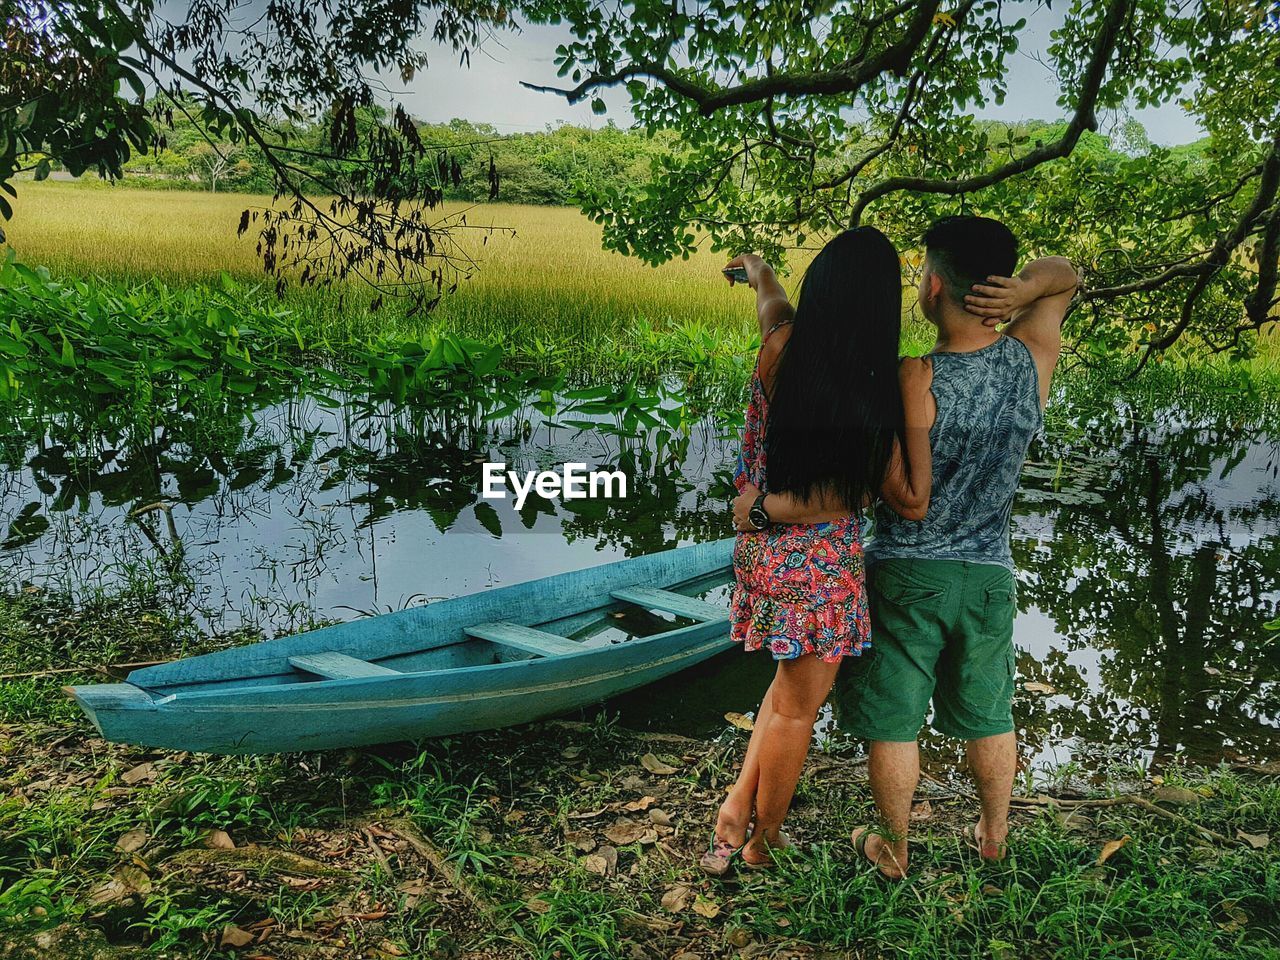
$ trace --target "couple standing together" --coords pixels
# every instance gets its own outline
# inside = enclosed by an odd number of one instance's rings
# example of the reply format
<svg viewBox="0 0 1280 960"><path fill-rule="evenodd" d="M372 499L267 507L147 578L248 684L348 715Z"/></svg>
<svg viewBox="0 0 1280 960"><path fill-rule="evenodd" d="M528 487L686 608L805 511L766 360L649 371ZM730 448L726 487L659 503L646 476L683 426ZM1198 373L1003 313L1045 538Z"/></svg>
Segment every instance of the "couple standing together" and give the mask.
<svg viewBox="0 0 1280 960"><path fill-rule="evenodd" d="M749 650L768 649L778 670L761 704L739 776L722 804L703 869L719 875L735 866L766 867L786 839L781 829L807 753L818 711L830 692L843 657L857 657L853 714L844 730L869 741L869 774L880 823L853 830L853 848L889 879L906 875L908 820L919 773L917 738L932 700L934 728L964 741L982 809L970 839L984 859L1003 859L1017 755L1013 721L1015 592L1009 531L1012 502L1031 437L1038 430L1060 348L1061 323L1078 280L1070 261L1054 257L1033 261L1014 277L1018 243L1004 223L961 215L940 220L929 229L917 302L937 331L937 342L928 357L899 359L902 289L899 255L883 233L867 226L843 232L820 251L806 272L794 306L768 264L752 254L737 258L756 294L762 343L752 380L733 513L738 536L734 552L733 637ZM874 525L865 543L859 513L873 505Z"/></svg>

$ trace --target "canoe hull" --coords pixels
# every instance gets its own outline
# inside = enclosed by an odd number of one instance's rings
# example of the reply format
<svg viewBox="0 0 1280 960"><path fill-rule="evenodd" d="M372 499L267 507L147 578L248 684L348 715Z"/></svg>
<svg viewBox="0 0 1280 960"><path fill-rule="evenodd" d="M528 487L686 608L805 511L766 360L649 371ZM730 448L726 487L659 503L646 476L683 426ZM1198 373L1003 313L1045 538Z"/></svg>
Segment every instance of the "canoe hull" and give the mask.
<svg viewBox="0 0 1280 960"><path fill-rule="evenodd" d="M80 688L74 694L105 739L153 747L220 754L252 754L331 749L428 738L517 725L564 714L662 679L716 655L731 647L725 624L709 624L670 643L661 637L558 658L524 661L413 675L387 680L344 681L338 698L329 683L251 689L235 694L154 698L128 684Z"/></svg>
<svg viewBox="0 0 1280 960"><path fill-rule="evenodd" d="M662 679L729 648L727 615L699 618L697 604L690 616L703 622L610 645L585 644L576 652L512 659L467 634L467 626L502 620L520 626L545 626L552 639L583 619L598 618L626 604L612 597L634 595L634 587L694 584L728 570L733 542L725 540L623 560L373 618L134 671L123 683L68 688L105 739L144 746L223 754L270 753L362 746L505 727L566 713ZM292 663L311 664L336 657L365 667L350 679L304 680Z"/></svg>

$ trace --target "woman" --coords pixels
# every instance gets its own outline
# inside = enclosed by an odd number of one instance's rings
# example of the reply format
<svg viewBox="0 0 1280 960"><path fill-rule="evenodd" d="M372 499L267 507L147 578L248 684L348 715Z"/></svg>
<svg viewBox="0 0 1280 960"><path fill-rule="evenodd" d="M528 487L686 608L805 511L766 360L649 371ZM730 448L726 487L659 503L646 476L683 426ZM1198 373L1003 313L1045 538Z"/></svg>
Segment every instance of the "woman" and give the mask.
<svg viewBox="0 0 1280 960"><path fill-rule="evenodd" d="M723 874L738 860L751 869L769 865L771 848L786 845L780 830L808 750L816 717L831 688L842 657L859 655L871 643L858 512L879 495L906 517L922 519L928 504L931 467L927 431L905 429L924 418L932 372L924 360L898 361L902 293L899 257L888 239L875 228L863 227L841 233L820 251L806 272L794 309L772 269L756 255L739 256L725 269L742 267L755 294L762 341L752 381L734 507L735 528L740 531L734 553L735 584L731 607L732 636L748 650L767 648L777 662L777 673L761 704L739 778L720 807L714 837L701 865L709 874ZM766 493L820 506L822 523L770 524Z"/></svg>

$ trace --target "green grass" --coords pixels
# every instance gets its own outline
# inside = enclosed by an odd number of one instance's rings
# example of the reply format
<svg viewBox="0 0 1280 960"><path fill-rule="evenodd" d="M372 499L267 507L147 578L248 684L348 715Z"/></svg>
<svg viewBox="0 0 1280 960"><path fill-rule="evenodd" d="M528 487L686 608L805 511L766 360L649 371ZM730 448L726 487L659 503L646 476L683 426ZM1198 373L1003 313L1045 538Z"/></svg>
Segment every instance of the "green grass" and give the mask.
<svg viewBox="0 0 1280 960"><path fill-rule="evenodd" d="M227 926L268 937L257 949L282 960L312 956L317 944L350 955L628 960L692 953L708 959L791 949L826 957L1056 960L1276 958L1280 953L1280 862L1274 843L1257 851L1234 838L1280 836L1280 772L1173 766L1163 770L1164 784L1193 789L1195 801L1169 820L1131 806L1084 808L1069 822L1049 808L1015 807L1011 857L1004 865L980 865L960 836L977 812L972 801L948 792L932 797L932 814L914 830L911 875L905 884L886 883L852 854L845 837L873 814L863 767L820 753L804 774L787 828L798 844L773 872L726 881L707 879L696 868L718 801L745 747L744 735L728 726L719 740L644 739L600 714L586 724L550 724L373 750L270 757L215 758L118 746L97 741L84 718L67 710L55 684L0 683L0 955L34 959L36 936L74 937L77 943L112 943L167 957L231 956L218 945ZM63 642L117 655L199 645L186 624L158 619L144 597L99 606L81 616L36 593L0 598L0 656L11 662L56 622ZM647 824L650 806L663 809L676 827L639 842L614 842L603 835L621 818ZM1153 787L1152 771L1099 771L1097 798ZM616 848L617 873L602 877L572 840ZM678 768L671 776L650 775L638 761L651 751ZM1020 780L1019 793L1055 789L1053 771ZM211 831L224 831L236 849L209 850ZM407 828L436 852L431 860L403 838ZM1103 844L1124 837L1125 845L1099 865ZM688 887L677 913L663 897ZM1224 845L1199 834L1200 826L1232 839ZM142 845L123 850L117 844L139 831Z"/></svg>

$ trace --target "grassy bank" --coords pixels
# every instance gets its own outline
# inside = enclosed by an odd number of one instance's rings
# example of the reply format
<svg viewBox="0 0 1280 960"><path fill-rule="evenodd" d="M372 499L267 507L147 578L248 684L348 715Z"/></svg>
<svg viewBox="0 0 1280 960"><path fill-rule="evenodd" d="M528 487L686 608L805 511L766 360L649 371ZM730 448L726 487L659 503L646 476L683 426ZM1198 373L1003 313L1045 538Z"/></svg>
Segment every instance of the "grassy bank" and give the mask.
<svg viewBox="0 0 1280 960"><path fill-rule="evenodd" d="M1126 957L1271 958L1280 950L1280 861L1269 838L1280 831L1280 769L1168 769L1157 779L1129 769L1060 803L1034 792L1045 784L1020 783L1032 799L1016 806L1013 855L1005 865L981 866L961 838L977 810L964 788L923 782L916 809L912 877L902 885L885 884L854 857L843 837L872 813L863 765L855 758L817 751L806 768L788 826L797 847L773 872L716 881L695 869L719 800L744 747L746 733L728 724L715 742L630 733L599 717L362 752L222 759L104 744L58 693L58 685L94 676L71 673L0 681L0 950L5 957L421 957L561 958L897 957L1023 960ZM73 614L39 593L0 599L0 661L27 669L127 658L215 643L149 608L142 595Z"/></svg>

